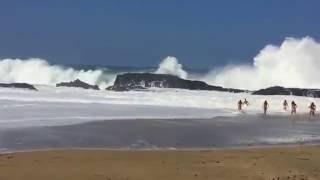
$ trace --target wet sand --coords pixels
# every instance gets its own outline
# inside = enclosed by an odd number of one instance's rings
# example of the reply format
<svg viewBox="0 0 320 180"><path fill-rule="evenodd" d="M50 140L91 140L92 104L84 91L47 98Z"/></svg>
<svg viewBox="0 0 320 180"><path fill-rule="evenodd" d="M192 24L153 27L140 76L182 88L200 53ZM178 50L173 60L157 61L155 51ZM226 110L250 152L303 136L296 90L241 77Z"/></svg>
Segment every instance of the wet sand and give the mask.
<svg viewBox="0 0 320 180"><path fill-rule="evenodd" d="M64 179L73 180L165 180L213 179L236 180L242 179L251 180L320 180L320 146L301 146L299 147L284 147L257 149L235 150L171 151L166 150L160 151L91 150L56 150L32 152L24 152L8 154L2 154L0 157L0 179L21 180L21 179L44 180L52 180Z"/></svg>
<svg viewBox="0 0 320 180"><path fill-rule="evenodd" d="M34 127L18 128L0 128L0 152L34 149L63 148L104 148L127 149L169 149L173 148L177 149L204 148L208 149L217 148L226 148L256 146L299 144L317 144L320 140L320 120L316 119L309 120L304 116L293 116L295 117L281 116L243 115L244 116L226 117L217 117L210 119L147 119L125 120L110 120L63 126Z"/></svg>

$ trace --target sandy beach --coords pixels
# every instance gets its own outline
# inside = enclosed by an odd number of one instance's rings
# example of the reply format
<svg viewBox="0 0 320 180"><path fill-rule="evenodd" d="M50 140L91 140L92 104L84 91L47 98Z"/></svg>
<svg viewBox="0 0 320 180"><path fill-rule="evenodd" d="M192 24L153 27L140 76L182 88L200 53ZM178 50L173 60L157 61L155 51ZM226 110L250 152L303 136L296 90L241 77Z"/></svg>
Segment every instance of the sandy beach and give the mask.
<svg viewBox="0 0 320 180"><path fill-rule="evenodd" d="M237 180L241 179L252 180L282 180L286 179L305 180L316 180L320 178L320 146L300 146L296 147L280 147L257 149L229 150L204 150L200 151L194 150L179 151L173 150L154 151L96 150L51 150L45 151L23 152L4 154L0 155L0 179L7 180L19 180L24 179L41 180L45 179L50 180L66 179L71 180L123 180L154 180L173 179L178 180L201 179L214 179Z"/></svg>

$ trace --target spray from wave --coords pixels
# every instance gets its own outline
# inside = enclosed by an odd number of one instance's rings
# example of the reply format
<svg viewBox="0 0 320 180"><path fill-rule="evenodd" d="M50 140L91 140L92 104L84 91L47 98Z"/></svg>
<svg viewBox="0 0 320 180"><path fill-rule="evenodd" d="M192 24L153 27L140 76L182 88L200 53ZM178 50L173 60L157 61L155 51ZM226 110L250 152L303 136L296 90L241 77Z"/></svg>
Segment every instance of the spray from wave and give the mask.
<svg viewBox="0 0 320 180"><path fill-rule="evenodd" d="M216 69L201 79L211 84L220 85L226 87L248 89L252 90L277 85L288 87L313 88L320 88L320 80L319 76L320 62L320 43L310 37L306 37L301 39L293 38L288 38L284 40L280 46L272 45L268 45L263 49L260 52L254 59L253 65L226 66L225 68L218 70Z"/></svg>
<svg viewBox="0 0 320 180"><path fill-rule="evenodd" d="M159 68L157 69L155 73L160 74L169 74L177 76L181 78L186 79L188 75L188 74L183 68L181 64L180 65L177 58L170 56L166 57L168 58L163 59L163 61L159 64Z"/></svg>
<svg viewBox="0 0 320 180"><path fill-rule="evenodd" d="M0 81L8 83L13 82L23 82L32 84L36 84L55 85L56 83L75 80L75 79L79 79L85 82L92 84L97 84L101 87L107 86L107 82L104 75L102 70L76 70L72 68L67 68L60 66L55 65L51 65L46 61L42 59L34 58L24 60L18 59L6 59L0 60Z"/></svg>

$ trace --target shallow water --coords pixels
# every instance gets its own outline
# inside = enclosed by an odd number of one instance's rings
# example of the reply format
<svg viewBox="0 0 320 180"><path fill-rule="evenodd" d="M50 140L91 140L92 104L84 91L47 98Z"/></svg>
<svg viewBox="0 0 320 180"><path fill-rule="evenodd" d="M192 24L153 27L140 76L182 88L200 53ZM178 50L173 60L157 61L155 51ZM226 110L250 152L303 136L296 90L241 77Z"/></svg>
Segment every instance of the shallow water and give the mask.
<svg viewBox="0 0 320 180"><path fill-rule="evenodd" d="M0 150L5 151L56 148L104 148L137 149L165 149L172 148L176 149L195 148L222 148L245 147L271 145L298 144L305 143L316 143L320 142L320 120L316 118L308 120L308 116L301 115L292 117L288 116L269 116L265 117L262 115L242 115L233 117L217 117L210 119L155 119L117 120L99 121L74 125L60 126L34 127L27 127L0 129Z"/></svg>

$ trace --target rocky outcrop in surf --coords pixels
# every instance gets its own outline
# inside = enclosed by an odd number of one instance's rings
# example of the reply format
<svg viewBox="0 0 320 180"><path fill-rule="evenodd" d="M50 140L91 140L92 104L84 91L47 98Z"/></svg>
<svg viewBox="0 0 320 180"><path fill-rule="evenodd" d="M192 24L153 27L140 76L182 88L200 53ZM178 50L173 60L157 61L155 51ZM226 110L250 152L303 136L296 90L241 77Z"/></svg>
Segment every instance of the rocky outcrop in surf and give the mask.
<svg viewBox="0 0 320 180"><path fill-rule="evenodd" d="M0 87L7 88L15 88L26 89L33 90L37 91L37 90L33 85L25 83L10 83L8 84L4 83L0 83Z"/></svg>
<svg viewBox="0 0 320 180"><path fill-rule="evenodd" d="M60 86L69 87L74 87L88 89L99 90L99 87L96 85L91 85L84 82L78 79L74 80L76 81L67 82L63 82L56 84L56 87L62 87Z"/></svg>
<svg viewBox="0 0 320 180"><path fill-rule="evenodd" d="M274 86L265 89L261 89L252 93L254 95L291 95L298 96L315 97L320 97L320 89L311 89L293 88L287 88L279 86Z"/></svg>
<svg viewBox="0 0 320 180"><path fill-rule="evenodd" d="M237 89L225 88L219 86L215 86L209 85L204 82L200 81L195 81L183 79L173 75L163 74L141 73L128 73L117 76L113 86L108 87L107 90L122 91L135 90L140 89L144 89L153 87L160 88L173 88L193 90L207 90L222 91L239 93L240 92L244 92L244 90Z"/></svg>

